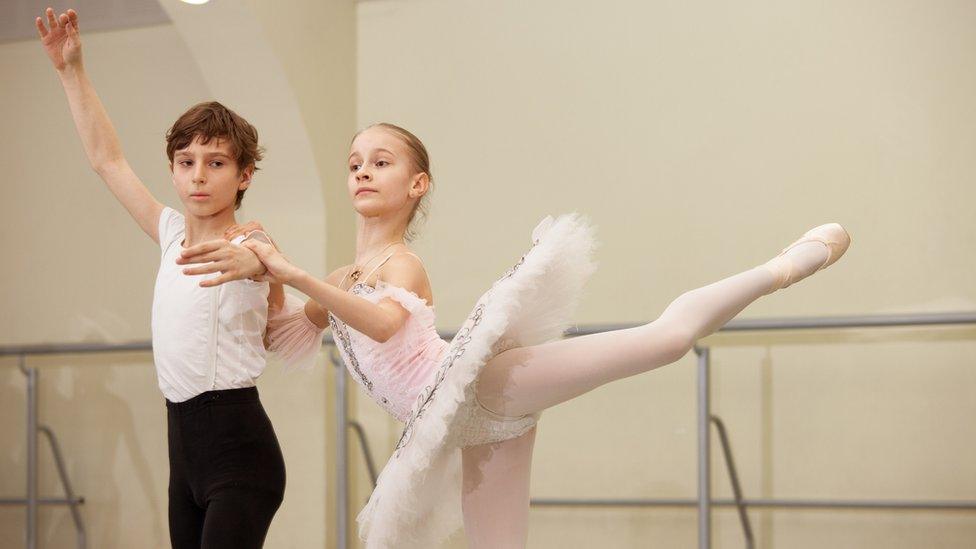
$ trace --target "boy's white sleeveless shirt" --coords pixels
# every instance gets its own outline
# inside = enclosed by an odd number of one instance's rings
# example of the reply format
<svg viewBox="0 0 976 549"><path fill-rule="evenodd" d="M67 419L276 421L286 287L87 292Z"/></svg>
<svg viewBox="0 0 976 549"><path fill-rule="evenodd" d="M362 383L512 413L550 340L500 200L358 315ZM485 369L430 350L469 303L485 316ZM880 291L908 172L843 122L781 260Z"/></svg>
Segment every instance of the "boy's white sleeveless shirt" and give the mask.
<svg viewBox="0 0 976 549"><path fill-rule="evenodd" d="M199 282L218 274L187 276L182 271L185 267L175 263L182 250L185 233L185 217L168 206L161 212L158 229L161 256L160 265L155 285L152 312L152 334L153 352L159 387L166 399L179 403L207 391L251 387L266 367L266 353L263 340L268 318L269 283L239 280L208 289L200 287Z"/></svg>

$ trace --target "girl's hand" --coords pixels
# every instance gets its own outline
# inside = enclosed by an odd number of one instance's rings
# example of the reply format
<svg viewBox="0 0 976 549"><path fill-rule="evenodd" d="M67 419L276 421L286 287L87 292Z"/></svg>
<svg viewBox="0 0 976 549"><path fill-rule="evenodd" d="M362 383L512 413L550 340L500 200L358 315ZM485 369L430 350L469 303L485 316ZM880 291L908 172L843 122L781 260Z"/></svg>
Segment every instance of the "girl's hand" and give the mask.
<svg viewBox="0 0 976 549"><path fill-rule="evenodd" d="M267 269L267 273L254 279L267 281L273 283L289 284L301 274L301 270L289 262L276 248L269 244L255 240L246 240L240 245L254 252Z"/></svg>
<svg viewBox="0 0 976 549"><path fill-rule="evenodd" d="M220 272L220 276L205 280L200 283L200 287L211 287L235 280L247 278L257 280L262 275L266 274L267 270L262 262L254 252L244 246L233 244L226 240L214 240L199 244L183 250L180 257L175 262L180 265L197 264L206 264L201 266L184 269L183 273L187 275L196 275Z"/></svg>
<svg viewBox="0 0 976 549"><path fill-rule="evenodd" d="M76 68L81 66L82 62L81 41L79 33L77 13L73 10L69 10L56 18L53 8L47 8L45 12L47 20L47 27L39 16L35 21L42 44L46 53L57 71L61 72L68 68Z"/></svg>
<svg viewBox="0 0 976 549"><path fill-rule="evenodd" d="M224 238L229 241L239 236L243 236L254 231L261 231L267 233L261 224L255 221L251 221L241 225L233 225L226 230L224 234Z"/></svg>

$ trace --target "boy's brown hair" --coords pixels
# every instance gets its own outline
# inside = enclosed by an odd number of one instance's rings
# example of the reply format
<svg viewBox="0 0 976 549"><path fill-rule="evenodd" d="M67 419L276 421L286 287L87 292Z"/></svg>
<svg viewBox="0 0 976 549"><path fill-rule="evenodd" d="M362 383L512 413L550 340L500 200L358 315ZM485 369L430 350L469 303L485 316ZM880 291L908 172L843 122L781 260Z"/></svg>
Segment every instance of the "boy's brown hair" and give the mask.
<svg viewBox="0 0 976 549"><path fill-rule="evenodd" d="M255 164L263 158L264 149L258 145L258 134L256 128L240 116L220 103L215 101L196 104L180 116L166 134L167 148L167 156L172 166L175 152L189 146L197 136L202 144L208 144L212 139L225 140L229 142L239 170L238 176L251 166L255 172L259 169ZM245 191L238 190L234 209L240 208Z"/></svg>

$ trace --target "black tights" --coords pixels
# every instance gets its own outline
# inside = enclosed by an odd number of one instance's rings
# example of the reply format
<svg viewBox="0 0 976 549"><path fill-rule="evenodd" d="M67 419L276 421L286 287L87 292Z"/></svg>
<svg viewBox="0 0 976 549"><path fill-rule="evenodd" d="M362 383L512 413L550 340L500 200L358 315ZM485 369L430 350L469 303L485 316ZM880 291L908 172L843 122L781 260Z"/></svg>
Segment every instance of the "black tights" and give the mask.
<svg viewBox="0 0 976 549"><path fill-rule="evenodd" d="M262 547L270 523L282 500L285 483L284 461L273 428L259 400L256 388L208 391L180 404L167 401L170 468L169 497L169 519L171 544L174 549L242 549Z"/></svg>

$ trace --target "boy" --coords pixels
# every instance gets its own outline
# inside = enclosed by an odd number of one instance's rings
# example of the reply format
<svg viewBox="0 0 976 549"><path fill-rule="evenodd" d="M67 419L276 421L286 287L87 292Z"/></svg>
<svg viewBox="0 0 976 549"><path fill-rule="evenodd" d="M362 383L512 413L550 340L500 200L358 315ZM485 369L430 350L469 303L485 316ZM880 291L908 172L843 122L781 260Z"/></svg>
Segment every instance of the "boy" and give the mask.
<svg viewBox="0 0 976 549"><path fill-rule="evenodd" d="M218 102L202 103L191 108L176 121L165 137L173 182L184 208L184 215L162 205L148 191L125 160L114 129L83 68L77 13L71 10L57 18L51 8L46 9L47 25L38 17L36 23L42 44L61 80L79 136L93 168L143 231L161 246L161 261L155 287L152 314L153 353L160 389L166 398L170 466L169 499L170 538L173 548L238 548L261 547L272 519L281 502L285 483L284 463L275 433L258 397L254 381L265 368L264 340L269 308L279 310L285 297L280 286L244 279L217 286L222 281L246 272L250 277L265 270L252 251L224 239L207 257L216 264L205 273L222 272L217 277L200 274L201 268L183 270L176 261L184 247L220 238L236 225L234 216L262 156L254 126Z"/></svg>

